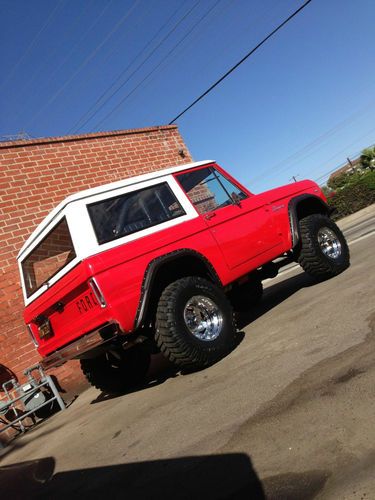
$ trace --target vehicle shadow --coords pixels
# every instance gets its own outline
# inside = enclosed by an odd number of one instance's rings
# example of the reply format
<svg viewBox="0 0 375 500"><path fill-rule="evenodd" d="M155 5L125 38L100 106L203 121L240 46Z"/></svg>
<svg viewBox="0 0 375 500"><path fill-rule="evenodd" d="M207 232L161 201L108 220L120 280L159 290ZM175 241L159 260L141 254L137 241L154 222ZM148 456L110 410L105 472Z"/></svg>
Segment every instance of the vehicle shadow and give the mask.
<svg viewBox="0 0 375 500"><path fill-rule="evenodd" d="M319 283L303 271L301 273L279 282L266 288L262 300L254 306L249 307L248 311L237 314L237 326L239 330L241 330L286 300L301 289L313 286Z"/></svg>
<svg viewBox="0 0 375 500"><path fill-rule="evenodd" d="M145 382L135 386L119 394L109 394L105 392L101 392L95 399L90 402L90 404L95 404L117 398L137 392L143 391L162 384L167 380L179 376L189 375L189 374L204 370L204 368L200 369L182 369L175 366L170 362L160 353L152 355L151 366ZM224 357L237 348L244 338L244 332L237 332L235 339L228 352L223 355Z"/></svg>
<svg viewBox="0 0 375 500"><path fill-rule="evenodd" d="M248 311L236 314L236 321L238 330L235 340L230 349L225 356L237 348L244 338L245 334L242 330L251 323L259 318L286 300L301 289L316 285L318 282L302 271L299 275L293 276L266 288L262 300L254 306L249 305ZM182 375L187 375L193 372L192 370L181 370L175 367L161 354L157 354L152 356L151 370L147 377L146 382L127 391L116 395L109 394L102 392L90 403L95 404L112 399L124 396L131 393L138 392L154 387L163 383L170 378Z"/></svg>
<svg viewBox="0 0 375 500"><path fill-rule="evenodd" d="M144 383L135 386L119 394L109 394L105 392L101 392L90 404L95 404L117 398L140 391L146 390L164 383L167 379L173 378L179 375L179 368L174 366L160 353L158 354L152 355L151 366L148 374Z"/></svg>
<svg viewBox="0 0 375 500"><path fill-rule="evenodd" d="M241 453L230 453L221 455L199 456L147 461L59 472L55 473L55 459L51 457L0 467L0 479L3 491L13 498L63 499L100 498L105 497L123 499L155 499L172 500L196 498L215 499L247 499L262 500L266 498L263 487L248 455Z"/></svg>

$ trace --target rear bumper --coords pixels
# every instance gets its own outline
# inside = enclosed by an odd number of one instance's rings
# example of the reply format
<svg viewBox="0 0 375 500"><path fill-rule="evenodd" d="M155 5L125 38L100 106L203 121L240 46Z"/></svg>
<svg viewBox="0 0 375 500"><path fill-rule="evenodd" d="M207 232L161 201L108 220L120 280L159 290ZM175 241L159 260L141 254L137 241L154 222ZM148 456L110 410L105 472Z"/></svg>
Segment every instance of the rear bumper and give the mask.
<svg viewBox="0 0 375 500"><path fill-rule="evenodd" d="M118 330L117 325L108 323L106 325L102 325L100 328L81 337L75 341L45 357L40 363L44 370L60 366L69 360L76 359L86 352L111 341L118 336ZM113 326L113 334L103 336L103 331L110 326Z"/></svg>

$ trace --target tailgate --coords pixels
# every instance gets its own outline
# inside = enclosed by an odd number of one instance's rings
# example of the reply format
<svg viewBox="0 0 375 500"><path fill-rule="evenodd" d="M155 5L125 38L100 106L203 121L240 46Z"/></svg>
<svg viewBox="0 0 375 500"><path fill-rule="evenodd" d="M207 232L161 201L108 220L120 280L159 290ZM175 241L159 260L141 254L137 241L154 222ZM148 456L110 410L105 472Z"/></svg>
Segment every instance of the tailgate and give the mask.
<svg viewBox="0 0 375 500"><path fill-rule="evenodd" d="M86 333L92 331L105 323L108 319L108 310L105 304L100 304L100 298L96 292L96 288L90 285L90 281L86 281L67 293L54 294L51 300L46 301L43 307L38 307L37 315L29 323L32 333L39 345L38 350L41 355L44 356L62 347L75 340Z"/></svg>

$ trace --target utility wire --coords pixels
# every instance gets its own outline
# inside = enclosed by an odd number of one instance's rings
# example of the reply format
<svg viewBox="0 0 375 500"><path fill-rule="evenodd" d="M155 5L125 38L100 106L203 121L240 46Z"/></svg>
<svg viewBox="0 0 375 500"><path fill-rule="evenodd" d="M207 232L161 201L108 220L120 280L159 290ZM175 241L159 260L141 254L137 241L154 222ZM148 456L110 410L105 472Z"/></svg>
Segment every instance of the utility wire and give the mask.
<svg viewBox="0 0 375 500"><path fill-rule="evenodd" d="M316 184L317 183L321 180L328 176L330 174L338 170L344 166L344 165L348 163L346 162L342 164L326 172L326 173L315 179Z"/></svg>
<svg viewBox="0 0 375 500"><path fill-rule="evenodd" d="M20 65L33 48L37 42L40 36L50 23L53 18L55 14L62 4L66 2L66 0L60 0L55 7L51 12L46 21L42 27L38 32L29 45L26 50L23 54L18 61L8 73L6 78L0 86L1 90L5 85L12 77Z"/></svg>
<svg viewBox="0 0 375 500"><path fill-rule="evenodd" d="M110 112L105 115L103 119L98 122L92 131L97 128L105 121L143 84L164 62L184 41L200 24L211 12L218 4L222 0L217 0L211 7L192 27L175 45L162 59L131 91L123 97L120 101Z"/></svg>
<svg viewBox="0 0 375 500"><path fill-rule="evenodd" d="M219 10L214 13L201 28L199 32L188 42L181 47L163 66L159 66L159 72L164 70L178 59L178 63L184 65L186 59L185 54L188 49L196 50L196 47L202 47L201 40L205 37L211 37L209 30L210 25L215 21L217 17L227 13L229 7L233 7L237 9L237 6L229 0L229 3ZM155 113L148 107L148 113L144 116L143 121L146 122L154 119ZM143 91L155 82L155 78L150 80L143 85ZM189 72L189 79L194 81L194 74ZM202 74L202 69L196 72L196 74ZM220 36L224 35L221 31L219 35Z"/></svg>
<svg viewBox="0 0 375 500"><path fill-rule="evenodd" d="M24 93L25 89L29 87L34 81L42 70L40 69L51 61L55 61L55 57L57 53L61 50L61 45L57 45L52 52L49 52L47 58L42 62L38 66L29 78L25 81L25 85L21 88L19 92L19 96ZM71 23L66 27L64 27L64 35L70 36L72 32L80 22L83 17L87 15L87 3L78 17L73 18ZM89 0L92 2L95 0Z"/></svg>
<svg viewBox="0 0 375 500"><path fill-rule="evenodd" d="M259 43L252 49L239 61L233 66L218 80L212 85L202 94L172 120L168 124L172 124L189 110L209 93L225 79L236 69L244 62L253 54L267 41L277 32L308 5L312 0L307 0L304 4L295 11L279 25Z"/></svg>
<svg viewBox="0 0 375 500"><path fill-rule="evenodd" d="M174 25L169 31L156 46L151 52L132 72L128 77L115 91L110 94L91 117L82 124L80 128L81 128L99 112L107 102L119 92L133 76L150 58L158 49L175 31L180 25L190 14L197 6L201 0L197 0L194 4ZM111 115L115 110L116 106L111 110L113 111L106 115L105 119ZM100 125L104 119L99 122ZM120 101L120 105L121 103L124 101Z"/></svg>
<svg viewBox="0 0 375 500"><path fill-rule="evenodd" d="M19 94L18 101L22 101L23 94L24 94L26 89L30 86L39 75L43 66L44 66L52 61L55 61L55 57L57 53L61 50L61 46L57 46L48 56L46 60L40 64L33 74L29 79L25 81L25 85L20 89ZM66 32L71 33L75 27L79 24L82 18L87 15L87 3L79 16L75 18L71 24L63 31ZM25 102L23 101L22 108L16 115L12 116L12 120L16 123L18 122L21 116L23 116L25 109ZM56 67L55 66L53 71L48 73L48 79L42 81L45 87L57 70L61 67L63 63ZM63 61L65 62L72 52L72 50L66 59L65 57ZM30 96L26 100L27 104L30 100ZM92 3L95 0L91 0Z"/></svg>
<svg viewBox="0 0 375 500"><path fill-rule="evenodd" d="M228 13L227 21L224 29L220 31L219 35L220 39L230 38L230 41L225 44L225 48L221 51L217 51L212 57L197 68L190 76L193 81L197 76L202 75L203 67L205 72L207 73L207 69L214 66L218 60L223 61L226 54L233 54L234 49L238 46L239 39L246 33L250 33L254 28L264 23L266 20L271 22L270 9L264 2L261 8L256 15L249 16L249 22L243 25L239 31L238 26L238 19L234 19L230 22L230 14ZM208 36L204 29L194 38L193 43L199 46L202 38ZM230 2L223 10L224 11L229 7L231 7L237 11L238 7L234 2ZM283 6L279 1L274 8L275 11ZM248 6L252 9L254 8L249 1ZM235 35L231 36L233 31L235 31ZM175 57L178 57L178 53Z"/></svg>
<svg viewBox="0 0 375 500"><path fill-rule="evenodd" d="M180 10L181 6L180 4L174 11L172 15L168 17L167 21L163 24L152 38L143 47L124 69L120 73L110 86L110 87L106 89L84 115L78 120L74 126L69 129L68 134L78 131L85 126L119 90L147 61L155 52L160 46L173 32L184 19L186 15L181 18L163 39L137 67L122 85L106 99L102 103L98 109L90 116L90 114L105 96L109 92L115 87L117 83L126 73L129 69L139 58L153 43L175 15ZM188 14L192 11L190 10ZM85 121L81 123L84 119Z"/></svg>
<svg viewBox="0 0 375 500"><path fill-rule="evenodd" d="M346 147L336 153L327 160L326 159L327 163L331 161L338 156L344 154L348 149L350 147L357 143L360 139L361 140L369 135L374 133L375 129L375 128L371 128L370 131L363 135L363 134L350 143L346 145ZM325 178L329 174L334 172L346 164L348 162L346 162L342 164L329 171L324 174L320 175L321 176L314 180L316 182L320 181ZM361 150L355 154L352 154L348 157L357 157L361 154Z"/></svg>
<svg viewBox="0 0 375 500"><path fill-rule="evenodd" d="M108 9L110 7L114 0L109 0L108 4L105 4L103 8L86 30L82 33L78 40L73 44L68 53L65 54L65 56L55 68L49 73L48 77L44 82L44 87L52 80L55 75L70 58L72 54L73 54L77 47L81 47L81 43L98 23Z"/></svg>
<svg viewBox="0 0 375 500"><path fill-rule="evenodd" d="M268 177L273 176L276 172L281 173L289 170L293 165L300 164L301 162L314 155L330 137L335 135L363 115L372 112L372 109L375 105L375 100L371 100L358 110L339 122L338 122L331 128L327 130L295 152L284 159L278 162L271 167L266 168L260 171L259 175L251 179L252 185L258 183Z"/></svg>
<svg viewBox="0 0 375 500"><path fill-rule="evenodd" d="M131 7L126 12L105 37L87 57L70 77L60 88L32 118L27 125L31 123L53 102L70 83L85 66L95 57L98 52L102 47L108 40L119 28L127 19L140 2L140 0L135 0Z"/></svg>

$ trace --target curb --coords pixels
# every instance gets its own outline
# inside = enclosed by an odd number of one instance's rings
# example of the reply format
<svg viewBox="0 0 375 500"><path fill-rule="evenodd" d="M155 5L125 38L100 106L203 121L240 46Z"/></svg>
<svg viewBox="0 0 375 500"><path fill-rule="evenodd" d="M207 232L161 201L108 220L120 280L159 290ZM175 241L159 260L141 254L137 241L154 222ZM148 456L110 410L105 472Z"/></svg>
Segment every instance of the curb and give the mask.
<svg viewBox="0 0 375 500"><path fill-rule="evenodd" d="M359 219L360 219L365 216L371 214L375 217L375 204L373 204L361 210L343 218L338 221L336 221L337 225L342 229L346 228L357 221Z"/></svg>

